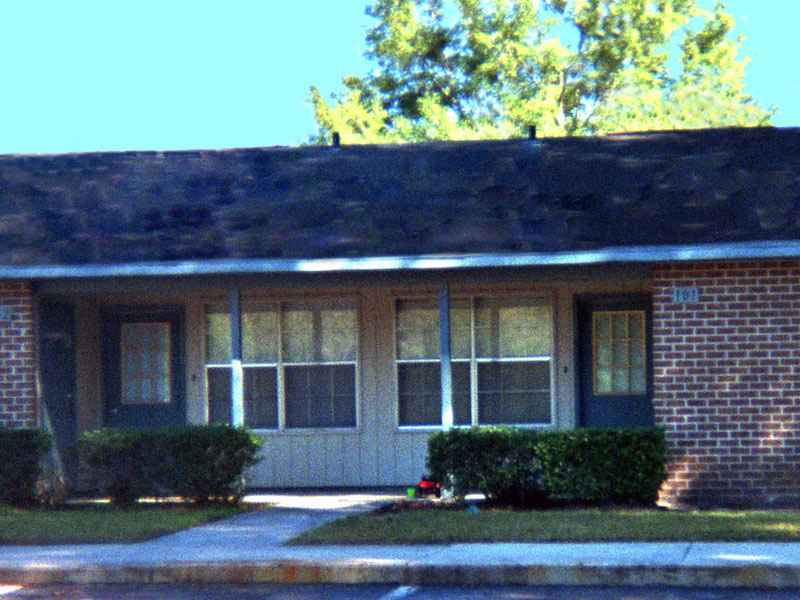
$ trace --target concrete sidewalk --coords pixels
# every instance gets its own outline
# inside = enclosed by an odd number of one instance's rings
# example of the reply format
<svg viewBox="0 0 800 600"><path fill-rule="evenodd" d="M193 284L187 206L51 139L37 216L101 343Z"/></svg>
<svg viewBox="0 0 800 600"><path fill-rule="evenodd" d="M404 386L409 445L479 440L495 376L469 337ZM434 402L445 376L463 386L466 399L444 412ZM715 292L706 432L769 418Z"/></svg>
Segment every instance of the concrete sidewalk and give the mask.
<svg viewBox="0 0 800 600"><path fill-rule="evenodd" d="M282 544L303 531L340 517L370 510L392 498L386 495L332 496L302 496L294 503L281 495L274 508L238 516L146 542L131 544L0 548L0 583L32 584L75 583L385 583L414 585L469 584L570 585L647 585L800 588L800 544L776 543L714 543L460 544L429 546L356 546L288 547Z"/></svg>

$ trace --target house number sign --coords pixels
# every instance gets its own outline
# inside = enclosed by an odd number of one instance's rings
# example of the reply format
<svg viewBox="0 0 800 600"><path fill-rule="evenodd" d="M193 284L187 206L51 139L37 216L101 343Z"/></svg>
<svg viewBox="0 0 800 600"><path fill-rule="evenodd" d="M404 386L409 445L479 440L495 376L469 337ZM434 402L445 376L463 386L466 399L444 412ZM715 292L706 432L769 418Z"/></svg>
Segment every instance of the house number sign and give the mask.
<svg viewBox="0 0 800 600"><path fill-rule="evenodd" d="M677 287L672 289L672 297L673 303L681 304L688 303L698 303L700 298L699 289L695 287Z"/></svg>

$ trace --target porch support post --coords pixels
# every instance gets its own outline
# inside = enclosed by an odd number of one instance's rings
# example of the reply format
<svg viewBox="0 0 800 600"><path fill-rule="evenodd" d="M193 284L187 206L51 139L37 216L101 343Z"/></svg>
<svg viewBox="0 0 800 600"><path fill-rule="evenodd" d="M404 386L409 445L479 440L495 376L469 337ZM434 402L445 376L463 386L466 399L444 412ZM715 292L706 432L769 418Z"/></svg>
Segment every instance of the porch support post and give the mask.
<svg viewBox="0 0 800 600"><path fill-rule="evenodd" d="M439 294L440 347L441 396L442 426L445 430L452 428L454 420L452 398L451 348L450 337L450 306L449 289L447 281L442 281Z"/></svg>
<svg viewBox="0 0 800 600"><path fill-rule="evenodd" d="M242 351L241 294L239 288L232 288L229 293L229 307L231 330L231 420L233 426L244 426L244 409Z"/></svg>

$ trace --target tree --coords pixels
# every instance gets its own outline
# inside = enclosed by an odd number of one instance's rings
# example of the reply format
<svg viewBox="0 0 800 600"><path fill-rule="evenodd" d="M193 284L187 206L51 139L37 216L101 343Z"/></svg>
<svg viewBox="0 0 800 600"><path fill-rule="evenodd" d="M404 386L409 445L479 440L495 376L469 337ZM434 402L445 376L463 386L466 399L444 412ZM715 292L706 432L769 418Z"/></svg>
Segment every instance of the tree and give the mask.
<svg viewBox="0 0 800 600"><path fill-rule="evenodd" d="M732 37L735 21L720 1L712 11L702 9L696 0L374 0L366 12L378 22L367 34L368 56L377 66L372 74L344 78L344 91L328 100L313 86L310 94L318 126L315 141L327 140L331 131L339 131L346 142L363 143L455 139L509 138L534 124L543 136L595 135L615 131L767 124L774 111L760 108L746 92L744 78L747 59L737 58L743 39Z"/></svg>

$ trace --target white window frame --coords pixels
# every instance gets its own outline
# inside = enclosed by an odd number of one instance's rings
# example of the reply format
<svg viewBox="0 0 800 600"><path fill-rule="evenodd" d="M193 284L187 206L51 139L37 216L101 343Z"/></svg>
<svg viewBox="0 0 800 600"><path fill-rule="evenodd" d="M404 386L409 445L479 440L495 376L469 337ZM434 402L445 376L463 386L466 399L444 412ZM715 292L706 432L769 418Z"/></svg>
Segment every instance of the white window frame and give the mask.
<svg viewBox="0 0 800 600"><path fill-rule="evenodd" d="M554 295L540 292L527 293L523 290L515 290L511 292L494 291L487 291L453 295L450 299L451 304L458 301L467 301L470 309L470 355L468 359L451 357L451 363L462 362L470 362L470 424L452 424L456 428L487 427L511 427L529 429L549 429L557 427L557 404L556 400L557 376L557 303ZM479 422L478 380L478 364L497 362L538 362L550 362L550 421L546 423L498 423L488 424ZM510 299L539 300L551 309L551 336L548 356L497 358L480 358L476 357L475 314L475 304L477 299ZM404 425L400 423L399 364L441 363L440 358L432 359L399 359L397 346L398 338L397 320L399 303L405 301L436 300L435 296L429 294L423 295L404 294L392 296L392 350L394 385L394 403L395 425L397 430L406 432L423 431L439 431L443 429L443 425ZM453 331L451 321L451 347Z"/></svg>
<svg viewBox="0 0 800 600"><path fill-rule="evenodd" d="M346 297L304 298L272 298L248 297L242 299L242 315L253 305L268 306L277 310L278 316L277 323L278 349L276 362L269 363L247 363L242 356L242 368L276 368L277 428L248 428L258 434L271 434L306 435L310 433L335 433L360 431L361 424L361 307L359 298L351 296ZM338 365L354 365L355 413L355 425L346 427L286 427L285 367L306 366L335 366ZM283 361L283 308L287 304L296 305L317 306L322 308L346 305L356 312L356 354L353 361L293 362ZM209 306L228 306L224 300L203 302L203 324L204 396L206 411L206 421L209 422L209 399L208 370L212 368L232 368L231 363L206 363L208 352L208 332L205 325ZM221 310L225 314L230 314L225 310Z"/></svg>

